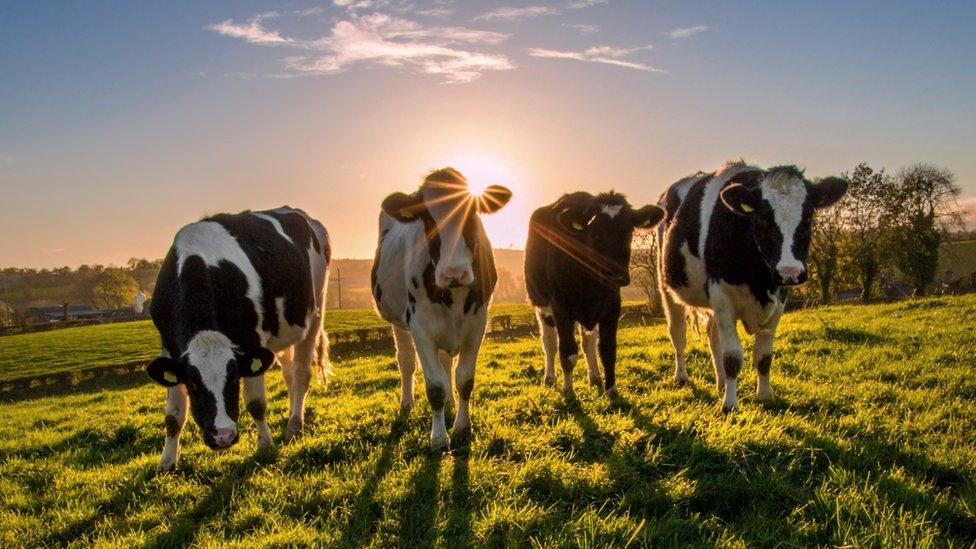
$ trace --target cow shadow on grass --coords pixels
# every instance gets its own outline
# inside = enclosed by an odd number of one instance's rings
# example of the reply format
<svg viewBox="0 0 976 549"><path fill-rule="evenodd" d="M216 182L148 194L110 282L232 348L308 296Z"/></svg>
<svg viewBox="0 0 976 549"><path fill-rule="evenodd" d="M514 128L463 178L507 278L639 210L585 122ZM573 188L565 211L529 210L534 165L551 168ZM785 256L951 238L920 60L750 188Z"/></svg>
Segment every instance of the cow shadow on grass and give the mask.
<svg viewBox="0 0 976 549"><path fill-rule="evenodd" d="M269 461L275 461L278 456L277 451L268 449L257 453L239 462L229 464L222 472L215 482L210 483L207 495L186 511L176 516L171 520L169 530L154 537L146 545L153 547L167 547L188 546L192 544L200 530L209 522L218 517L232 504L233 500L241 494L252 476L267 465ZM192 477L201 474L193 471L192 466L185 466L173 473L182 477Z"/></svg>
<svg viewBox="0 0 976 549"><path fill-rule="evenodd" d="M856 443L848 447L803 427L790 426L785 429L792 442L749 441L728 451L709 445L694 429L680 430L654 421L622 396L616 408L628 415L666 459L645 461L641 455L649 452L648 444L643 442L604 456L611 477L620 481L621 504L634 514L657 519L676 514L694 522L698 531L685 541L715 539L720 532L694 517L711 516L722 520L723 527L749 544L778 544L789 538L804 545L836 544L861 528L867 532L878 526L866 523L855 526L854 532L837 530L834 503L824 498L823 488L839 489L837 475L850 475L859 493L933 521L943 533L966 545L976 538L976 527L963 500L973 495L975 478L967 471L937 463L922 453L912 452L896 446L866 429L849 436ZM804 513L827 527L814 530L802 527ZM668 486L667 478L683 478L689 490L676 490ZM936 490L922 491L912 485L912 478L919 484L935 486ZM633 498L634 491L626 486L643 485L641 498ZM887 472L900 469L907 473L908 479ZM736 430L733 418L727 429ZM584 432L591 429L583 419ZM753 528L758 520L764 528Z"/></svg>
<svg viewBox="0 0 976 549"><path fill-rule="evenodd" d="M380 482L386 477L394 463L395 454L401 440L409 428L409 413L399 413L391 425L389 433L386 437L372 470L365 479L361 486L352 503L349 521L343 530L341 545L346 546L359 546L366 545L375 533L383 517L383 509L381 503L377 501L376 495Z"/></svg>

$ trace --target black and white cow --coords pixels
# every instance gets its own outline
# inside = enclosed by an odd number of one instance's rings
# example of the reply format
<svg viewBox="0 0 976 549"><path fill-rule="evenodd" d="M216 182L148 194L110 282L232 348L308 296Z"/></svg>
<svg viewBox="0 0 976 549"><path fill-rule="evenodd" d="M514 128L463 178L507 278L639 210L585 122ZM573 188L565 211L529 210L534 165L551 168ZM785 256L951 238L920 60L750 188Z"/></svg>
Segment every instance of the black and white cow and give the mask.
<svg viewBox="0 0 976 549"><path fill-rule="evenodd" d="M331 253L329 237L323 225L300 210L284 207L275 210L215 215L180 229L160 271L151 304L151 315L162 339L161 356L147 366L148 376L169 389L166 411L166 440L158 471L173 469L178 459L180 434L185 423L188 405L207 445L213 449L228 448L238 441L237 425L242 378L247 409L256 423L259 449L274 445L266 419L264 372L279 358L290 399L290 417L285 435L287 441L303 430L305 400L314 363L324 376L328 366L327 337L322 328L329 262Z"/></svg>
<svg viewBox="0 0 976 549"><path fill-rule="evenodd" d="M781 166L764 170L741 162L727 163L715 173L698 173L675 183L662 196L660 204L666 211L665 220L658 226L659 274L662 299L675 352L675 383L682 384L689 378L685 363L686 329L685 314L687 307L707 313L707 334L719 392L724 391L723 412L737 409L737 380L743 360L743 349L735 328L740 320L747 332L756 335L753 360L758 372L757 398L764 401L770 397L769 377L775 331L786 301L789 286L803 283L807 277L806 263L814 210L832 205L848 190L846 180L832 177L815 184L805 179L803 172L793 166Z"/></svg>
<svg viewBox="0 0 976 549"><path fill-rule="evenodd" d="M478 214L492 213L503 207L512 196L508 189L495 185L488 187L480 197L472 195L462 174L450 167L429 173L419 190L411 194L395 193L383 200L379 223L380 236L372 273L372 292L379 315L392 324L401 379L401 410L407 411L413 406L413 379L416 368L415 355L419 355L424 374L427 397L433 412L431 447L436 451L448 448L450 441L445 422L445 405L453 401L451 378L454 357L457 357L456 382L460 401L454 423L454 431L464 433L471 428L469 405L474 385L475 365L486 328L488 305L497 279L491 246Z"/></svg>
<svg viewBox="0 0 976 549"><path fill-rule="evenodd" d="M589 373L590 384L599 387L605 385L606 395L615 396L616 333L621 309L620 288L629 284L629 265L634 228L652 228L663 216L663 210L651 204L634 211L623 195L611 192L594 196L586 192L576 192L562 197L553 204L539 208L531 216L525 256L525 278L530 301L536 309L546 361L544 384L551 387L555 382L554 366L557 344L563 375L563 388L568 396L574 395L572 373L579 355L573 328L578 324ZM597 362L597 346L605 374L605 382L601 377Z"/></svg>

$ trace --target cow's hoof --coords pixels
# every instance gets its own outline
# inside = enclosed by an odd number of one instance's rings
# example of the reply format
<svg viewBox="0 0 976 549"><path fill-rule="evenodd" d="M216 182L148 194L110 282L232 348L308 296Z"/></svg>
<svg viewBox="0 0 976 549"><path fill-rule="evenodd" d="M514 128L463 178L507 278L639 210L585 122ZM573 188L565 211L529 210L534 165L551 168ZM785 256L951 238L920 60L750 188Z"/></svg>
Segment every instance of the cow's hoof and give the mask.
<svg viewBox="0 0 976 549"><path fill-rule="evenodd" d="M554 376L545 376L543 380L543 385L546 387L551 387L555 386L556 382L556 380Z"/></svg>
<svg viewBox="0 0 976 549"><path fill-rule="evenodd" d="M616 387L617 386L613 386L607 389L606 388L605 394L608 399L615 399L618 395L618 391Z"/></svg>
<svg viewBox="0 0 976 549"><path fill-rule="evenodd" d="M589 384L595 388L602 389L603 385L603 379L599 376L589 376Z"/></svg>
<svg viewBox="0 0 976 549"><path fill-rule="evenodd" d="M687 383L688 379L687 377L683 378L675 378L674 381L674 385L677 387L682 387Z"/></svg>
<svg viewBox="0 0 976 549"><path fill-rule="evenodd" d="M446 434L441 437L431 437L431 451L436 454L446 452L450 447L451 440L449 435Z"/></svg>
<svg viewBox="0 0 976 549"><path fill-rule="evenodd" d="M158 464L156 468L156 474L162 474L174 471L176 466L176 460L170 460L163 458Z"/></svg>
<svg viewBox="0 0 976 549"><path fill-rule="evenodd" d="M401 414L408 414L411 412L415 402L411 401L401 401L400 404L399 410Z"/></svg>
<svg viewBox="0 0 976 549"><path fill-rule="evenodd" d="M767 390L768 391L758 392L756 397L757 401L762 402L768 402L772 397L771 391Z"/></svg>
<svg viewBox="0 0 976 549"><path fill-rule="evenodd" d="M473 434L473 430L471 424L470 423L462 425L455 424L453 427L453 432L456 438L460 438L464 439L469 438Z"/></svg>
<svg viewBox="0 0 976 549"><path fill-rule="evenodd" d="M298 438L302 435L303 429L303 422L292 419L289 421L285 431L284 440L287 443L292 441Z"/></svg>
<svg viewBox="0 0 976 549"><path fill-rule="evenodd" d="M259 437L257 443L257 450L260 451L268 449L273 449L275 446L273 439L270 437L264 438L266 437Z"/></svg>
<svg viewBox="0 0 976 549"><path fill-rule="evenodd" d="M722 410L722 414L727 415L731 413L731 412L738 411L738 405L723 405Z"/></svg>

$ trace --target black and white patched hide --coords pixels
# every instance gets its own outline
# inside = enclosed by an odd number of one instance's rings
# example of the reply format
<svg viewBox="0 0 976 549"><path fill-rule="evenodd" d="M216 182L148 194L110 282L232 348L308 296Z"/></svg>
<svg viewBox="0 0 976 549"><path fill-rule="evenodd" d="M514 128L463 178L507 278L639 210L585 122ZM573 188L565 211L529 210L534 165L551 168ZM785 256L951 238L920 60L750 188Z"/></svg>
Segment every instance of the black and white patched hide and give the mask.
<svg viewBox="0 0 976 549"><path fill-rule="evenodd" d="M479 216L497 211L511 199L511 191L498 185L489 186L481 196L472 195L463 176L451 167L429 173L419 189L411 194L393 193L383 201L380 219L380 236L371 277L374 301L382 317L397 325L408 326L416 314L419 299L451 309L459 298L464 313L476 312L488 303L497 279L491 247Z"/></svg>
<svg viewBox="0 0 976 549"><path fill-rule="evenodd" d="M319 327L310 325L313 314L324 305L321 301L331 252L328 236L321 224L300 210L284 207L275 210L214 215L180 229L162 266L151 303L151 317L162 339L163 355L146 368L151 377L164 386L186 385L192 414L207 444L215 448L217 433L232 433L236 441L236 423L239 418L241 377L261 375L275 362L275 352L288 348Z"/></svg>

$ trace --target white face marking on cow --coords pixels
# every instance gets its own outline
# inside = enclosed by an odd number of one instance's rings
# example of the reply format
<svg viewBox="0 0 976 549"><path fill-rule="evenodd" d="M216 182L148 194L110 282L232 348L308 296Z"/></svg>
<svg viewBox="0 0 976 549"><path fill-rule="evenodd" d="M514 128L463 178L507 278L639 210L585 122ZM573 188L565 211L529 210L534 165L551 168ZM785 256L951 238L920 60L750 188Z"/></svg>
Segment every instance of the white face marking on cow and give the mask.
<svg viewBox="0 0 976 549"><path fill-rule="evenodd" d="M807 198L807 192L806 187L802 179L786 174L773 174L765 179L760 186L763 198L768 202L774 213L774 219L783 237L781 253L779 261L775 267L779 272L795 272L797 276L802 273L804 268L803 263L794 256L793 245L796 230L802 221L804 204Z"/></svg>
<svg viewBox="0 0 976 549"><path fill-rule="evenodd" d="M214 424L214 429L235 428L237 424L227 415L224 397L227 374L227 363L234 358L234 344L222 333L215 331L201 331L194 336L187 346L187 350L184 355L189 363L199 370L204 387L213 395L216 401L216 414Z"/></svg>
<svg viewBox="0 0 976 549"><path fill-rule="evenodd" d="M464 238L463 229L468 216L477 214L472 211L474 205L467 190L466 183L463 179L455 183L433 182L425 184L421 191L428 211L436 224L440 243L440 256L435 268L435 281L441 283L450 280L456 280L458 284L467 285L473 281L473 254Z"/></svg>
<svg viewBox="0 0 976 549"><path fill-rule="evenodd" d="M621 205L603 205L602 208L603 213L607 214L611 219L615 218L621 211L623 206Z"/></svg>
<svg viewBox="0 0 976 549"><path fill-rule="evenodd" d="M252 303L258 318L257 332L262 344L266 344L267 336L260 328L263 324L264 311L261 304L263 291L260 277L235 238L220 223L203 221L188 225L179 231L175 237L173 247L177 254L177 270L180 274L187 257L199 256L208 267L217 267L221 261L229 262L238 268L244 275L248 283L246 295Z"/></svg>

